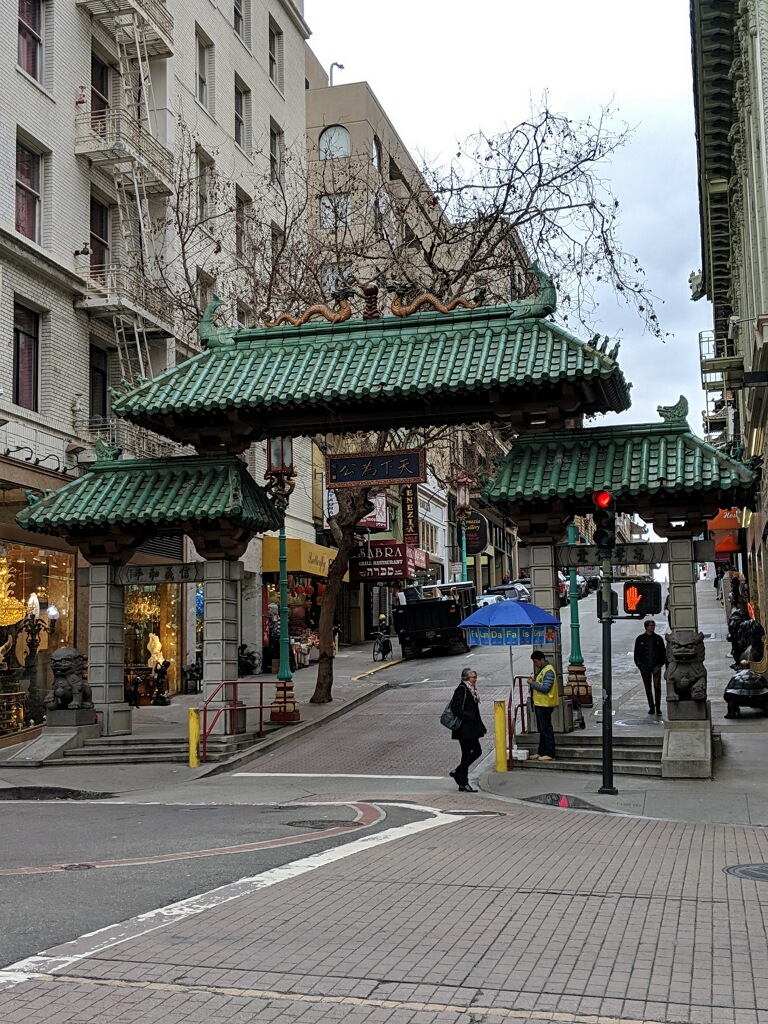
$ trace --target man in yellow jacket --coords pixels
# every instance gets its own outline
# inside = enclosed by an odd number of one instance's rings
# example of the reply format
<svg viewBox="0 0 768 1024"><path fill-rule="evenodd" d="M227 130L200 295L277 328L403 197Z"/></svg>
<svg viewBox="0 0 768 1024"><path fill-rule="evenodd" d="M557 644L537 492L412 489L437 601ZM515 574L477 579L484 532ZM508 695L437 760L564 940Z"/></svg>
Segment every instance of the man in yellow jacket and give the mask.
<svg viewBox="0 0 768 1024"><path fill-rule="evenodd" d="M531 656L536 676L529 679L539 735L539 744L538 753L531 755L531 759L550 761L555 759L556 753L552 717L553 709L559 704L559 694L557 676L554 668L546 662L545 655L540 651L534 651Z"/></svg>

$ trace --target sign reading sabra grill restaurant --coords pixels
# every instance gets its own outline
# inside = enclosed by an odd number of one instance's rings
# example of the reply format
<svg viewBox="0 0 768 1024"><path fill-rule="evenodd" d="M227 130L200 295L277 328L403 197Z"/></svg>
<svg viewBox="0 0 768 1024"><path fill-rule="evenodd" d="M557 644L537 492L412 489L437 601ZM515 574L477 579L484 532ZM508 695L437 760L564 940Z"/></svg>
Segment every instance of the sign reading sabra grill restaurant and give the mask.
<svg viewBox="0 0 768 1024"><path fill-rule="evenodd" d="M351 582L394 580L402 579L409 580L415 579L418 570L426 568L427 560L426 552L397 541L385 541L368 544L357 556L350 559L349 568Z"/></svg>
<svg viewBox="0 0 768 1024"><path fill-rule="evenodd" d="M367 485L378 485L383 486L426 481L426 462L424 449L332 456L326 456L326 471L327 485L328 489L357 488Z"/></svg>
<svg viewBox="0 0 768 1024"><path fill-rule="evenodd" d="M420 539L419 520L418 487L410 483L403 486L401 490L401 505L403 538L407 546L417 547Z"/></svg>
<svg viewBox="0 0 768 1024"><path fill-rule="evenodd" d="M466 532L466 551L468 555L474 555L483 553L488 545L488 522L480 513L470 512L466 517L464 521L464 528Z"/></svg>

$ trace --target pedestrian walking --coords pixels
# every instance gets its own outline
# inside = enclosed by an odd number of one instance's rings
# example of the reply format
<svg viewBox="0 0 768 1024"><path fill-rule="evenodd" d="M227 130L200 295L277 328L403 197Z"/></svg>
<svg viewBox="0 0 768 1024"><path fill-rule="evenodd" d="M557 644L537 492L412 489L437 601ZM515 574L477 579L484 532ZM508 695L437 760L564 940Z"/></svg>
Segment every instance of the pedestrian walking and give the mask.
<svg viewBox="0 0 768 1024"><path fill-rule="evenodd" d="M461 761L457 768L449 773L455 780L461 792L478 792L469 784L468 777L469 766L481 756L482 751L479 739L486 734L486 728L481 719L479 707L480 700L477 690L477 671L464 667L461 674L461 681L454 693L450 703L450 709L460 720L460 726L452 731L452 738L458 740L461 748Z"/></svg>
<svg viewBox="0 0 768 1024"><path fill-rule="evenodd" d="M531 657L536 675L527 679L532 689L532 697L539 736L538 753L530 755L530 759L535 760L551 761L556 759L556 751L552 719L553 710L559 704L559 693L557 677L554 667L547 662L544 654L540 651L534 651Z"/></svg>
<svg viewBox="0 0 768 1024"><path fill-rule="evenodd" d="M634 661L641 673L649 705L648 714L661 716L661 669L666 663L666 651L663 639L655 633L655 621L647 620L644 624L644 632L636 638L634 649Z"/></svg>

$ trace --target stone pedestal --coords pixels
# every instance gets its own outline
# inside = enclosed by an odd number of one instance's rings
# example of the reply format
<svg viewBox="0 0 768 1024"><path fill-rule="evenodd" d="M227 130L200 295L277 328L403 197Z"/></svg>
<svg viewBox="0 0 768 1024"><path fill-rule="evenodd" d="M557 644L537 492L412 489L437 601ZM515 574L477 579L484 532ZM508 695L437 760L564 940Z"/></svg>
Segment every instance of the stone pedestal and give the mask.
<svg viewBox="0 0 768 1024"><path fill-rule="evenodd" d="M71 728L83 726L91 726L96 724L96 709L80 709L74 710L53 708L48 710L46 717L46 728Z"/></svg>
<svg viewBox="0 0 768 1024"><path fill-rule="evenodd" d="M704 705L706 717L700 721L674 721L666 722L662 758L662 778L710 778L712 774L712 760L713 756L712 743L711 722L709 718L709 702Z"/></svg>
<svg viewBox="0 0 768 1024"><path fill-rule="evenodd" d="M132 712L125 701L124 678L124 652L125 646L124 623L124 588L116 584L116 567L111 565L90 566L89 575L88 682L91 687L95 707L105 735L124 735L132 733Z"/></svg>
<svg viewBox="0 0 768 1024"><path fill-rule="evenodd" d="M238 677L238 583L242 579L243 569L242 563L236 561L210 560L205 563L204 576L203 686L204 699L207 700L221 683L235 682ZM233 686L227 685L217 692L209 708L209 722L221 705L231 705L233 697ZM230 733L236 730L238 715L222 714L213 728L214 733ZM258 688L249 687L254 693L242 695L248 698L257 696ZM245 703L255 703L255 700L246 699Z"/></svg>

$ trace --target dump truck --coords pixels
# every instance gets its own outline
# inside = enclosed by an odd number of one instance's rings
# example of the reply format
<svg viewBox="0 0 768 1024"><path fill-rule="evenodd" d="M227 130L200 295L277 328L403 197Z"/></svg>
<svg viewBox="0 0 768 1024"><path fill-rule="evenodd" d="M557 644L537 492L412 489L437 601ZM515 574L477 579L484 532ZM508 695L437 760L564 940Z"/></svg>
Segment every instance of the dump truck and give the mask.
<svg viewBox="0 0 768 1024"><path fill-rule="evenodd" d="M477 608L474 583L455 583L405 587L399 596L399 603L393 607L393 624L398 636L403 658L415 657L428 649L441 649L448 653L465 653L469 650L463 630L458 625Z"/></svg>

